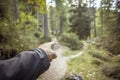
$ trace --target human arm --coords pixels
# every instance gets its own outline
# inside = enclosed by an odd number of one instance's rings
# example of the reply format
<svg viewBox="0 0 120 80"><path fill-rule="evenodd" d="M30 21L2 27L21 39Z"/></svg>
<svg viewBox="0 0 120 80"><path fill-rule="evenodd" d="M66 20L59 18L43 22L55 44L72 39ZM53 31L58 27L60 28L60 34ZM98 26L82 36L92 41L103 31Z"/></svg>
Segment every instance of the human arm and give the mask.
<svg viewBox="0 0 120 80"><path fill-rule="evenodd" d="M49 51L48 53L49 49L47 50L43 49L45 48L42 49L42 47L40 48L41 47L37 48L33 50L29 51L25 51L20 53L14 57L10 59L6 60L0 61L0 80L36 80L37 77L48 69L50 65L50 60L54 58L51 57L51 58L47 56L50 56ZM54 52L53 54L55 55Z"/></svg>

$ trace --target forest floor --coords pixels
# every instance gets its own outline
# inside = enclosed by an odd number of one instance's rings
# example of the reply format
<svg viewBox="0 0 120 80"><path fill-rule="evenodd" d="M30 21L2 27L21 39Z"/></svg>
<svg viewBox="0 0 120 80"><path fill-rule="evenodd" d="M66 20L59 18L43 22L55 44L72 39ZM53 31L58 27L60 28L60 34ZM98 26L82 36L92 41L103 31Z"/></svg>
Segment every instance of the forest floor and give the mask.
<svg viewBox="0 0 120 80"><path fill-rule="evenodd" d="M62 79L65 75L67 70L67 61L76 57L80 56L82 53L83 55L83 51L80 52L74 55L72 55L67 57L63 56L63 54L66 50L66 48L58 43L55 45L55 51L57 55L57 58L51 62L51 66L50 67L45 73L41 75L39 79L36 80L62 80L60 79L64 80ZM87 46L85 45L83 48L84 48Z"/></svg>
<svg viewBox="0 0 120 80"><path fill-rule="evenodd" d="M66 47L61 45L60 43L56 43L56 46L55 44L54 49L57 55L57 58L52 61L51 64L50 68L36 80L65 80L66 77L71 76L71 74L76 73L82 75L83 79L86 80L119 80L119 77L118 79L114 79L110 77L116 77L118 75L114 74L111 76L110 76L107 74L113 73L112 72L114 73L115 71L110 68L109 69L109 65L111 68L111 64L112 64L114 68L115 64L119 65L118 64L120 63L115 63L117 61L119 61L119 56L115 57L114 56L112 57L108 55L108 52L107 52L102 49L97 49L94 44L89 43L86 41L84 41L83 44L83 49L82 47L81 51L71 51ZM108 76L109 77L105 76L105 74L107 75L108 75ZM69 51L69 53L67 53L65 52Z"/></svg>
<svg viewBox="0 0 120 80"><path fill-rule="evenodd" d="M43 74L42 74L38 80L40 79L41 80L60 80L65 74L67 70L67 66L66 61L62 54L65 52L65 48L58 43L58 44L55 45L55 51L57 55L57 58L51 62L51 65L49 69Z"/></svg>

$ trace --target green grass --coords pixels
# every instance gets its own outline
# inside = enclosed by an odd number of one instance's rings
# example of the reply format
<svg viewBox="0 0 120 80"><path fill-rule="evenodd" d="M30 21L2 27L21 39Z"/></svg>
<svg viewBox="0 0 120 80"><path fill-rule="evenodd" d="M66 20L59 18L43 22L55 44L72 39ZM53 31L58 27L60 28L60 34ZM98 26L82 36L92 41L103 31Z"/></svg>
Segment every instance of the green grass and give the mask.
<svg viewBox="0 0 120 80"><path fill-rule="evenodd" d="M74 55L79 52L78 50L74 50L74 51L71 49L67 47L66 46L66 50L64 54L63 55L63 56L67 56Z"/></svg>
<svg viewBox="0 0 120 80"><path fill-rule="evenodd" d="M82 75L84 80L113 80L111 79L110 79L104 76L101 71L100 68L101 67L94 64L92 64L92 61L96 60L95 59L89 55L87 54L83 54L83 55L77 58L73 59L68 62L68 73L74 72Z"/></svg>
<svg viewBox="0 0 120 80"><path fill-rule="evenodd" d="M115 80L115 79L105 76L106 72L108 75L110 73L107 73L109 70L112 71L111 68L112 67L118 66L120 64L118 63L115 63L115 61L118 62L117 61L119 62L120 59L118 58L114 58L117 56L109 56L107 51L106 51L102 49L98 49L94 46L92 45L88 45L87 51L86 49L84 53L85 54L83 54L80 56L69 61L68 62L68 70L66 74L71 74L72 72L75 73L81 74L83 76L83 80ZM106 71L106 67L108 70L108 71ZM71 54L70 52L69 54ZM106 66L107 65L109 66Z"/></svg>

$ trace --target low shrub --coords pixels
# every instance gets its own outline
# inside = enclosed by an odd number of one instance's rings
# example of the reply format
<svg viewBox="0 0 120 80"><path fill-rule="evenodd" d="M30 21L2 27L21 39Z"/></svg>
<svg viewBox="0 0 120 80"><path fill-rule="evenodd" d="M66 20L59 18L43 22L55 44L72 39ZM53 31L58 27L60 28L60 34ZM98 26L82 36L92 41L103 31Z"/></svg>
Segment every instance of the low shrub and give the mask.
<svg viewBox="0 0 120 80"><path fill-rule="evenodd" d="M47 37L47 38L43 36L39 38L39 44L41 44L46 42L50 42L52 40L51 37Z"/></svg>
<svg viewBox="0 0 120 80"><path fill-rule="evenodd" d="M97 48L94 46L90 44L89 43L87 50L85 51L95 59L91 61L93 62L90 63L97 65L98 67L101 66L101 68L100 68L102 72L102 75L103 73L106 77L111 78L108 80L119 80L120 78L120 64L119 60L120 62L120 57L116 55L114 55L114 56L109 53L109 52L102 48L98 48L97 46Z"/></svg>
<svg viewBox="0 0 120 80"><path fill-rule="evenodd" d="M95 40L97 48L98 47L103 47L104 48L113 54L116 55L120 54L120 40L118 40L114 37L109 38L107 37L102 37L100 38L96 38Z"/></svg>
<svg viewBox="0 0 120 80"><path fill-rule="evenodd" d="M69 56L77 54L79 51L80 50L76 50L74 51L69 48L66 48L66 50L64 54L62 55L66 56Z"/></svg>
<svg viewBox="0 0 120 80"><path fill-rule="evenodd" d="M38 34L38 36L39 42L38 40L39 45L45 43L45 42L49 42L52 41L53 37L54 36L50 35L47 37L45 37L43 32L42 32Z"/></svg>
<svg viewBox="0 0 120 80"><path fill-rule="evenodd" d="M92 64L94 64L98 66L101 66L99 65L104 64L99 60L96 59L92 61Z"/></svg>
<svg viewBox="0 0 120 80"><path fill-rule="evenodd" d="M108 57L107 59L106 56L102 56L102 55L98 53L94 53L90 52L90 56L91 55L94 57L104 61L109 61Z"/></svg>
<svg viewBox="0 0 120 80"><path fill-rule="evenodd" d="M112 67L108 66L104 66L102 69L103 73L107 76L115 79L118 80L120 79L120 66L116 66Z"/></svg>
<svg viewBox="0 0 120 80"><path fill-rule="evenodd" d="M2 22L0 20L0 59L5 59L10 58L14 56L20 52L26 50L30 50L37 47L41 44L45 42L51 41L52 36L51 38L51 36L47 38L46 39L43 35L43 32L41 31L36 31L36 28L35 30L34 25L30 25L21 23L20 22L18 23L10 23L10 22L6 20Z"/></svg>
<svg viewBox="0 0 120 80"><path fill-rule="evenodd" d="M72 49L73 50L77 50L81 49L82 45L83 45L80 41L77 35L73 33L64 33L59 37L59 41L62 42L60 43Z"/></svg>
<svg viewBox="0 0 120 80"><path fill-rule="evenodd" d="M86 50L88 54L95 58L102 60L100 61L105 61L106 62L110 61L110 57L111 58L108 54L105 53L109 53L108 52L102 49L98 49L94 46L91 44L89 44L88 47L88 49Z"/></svg>

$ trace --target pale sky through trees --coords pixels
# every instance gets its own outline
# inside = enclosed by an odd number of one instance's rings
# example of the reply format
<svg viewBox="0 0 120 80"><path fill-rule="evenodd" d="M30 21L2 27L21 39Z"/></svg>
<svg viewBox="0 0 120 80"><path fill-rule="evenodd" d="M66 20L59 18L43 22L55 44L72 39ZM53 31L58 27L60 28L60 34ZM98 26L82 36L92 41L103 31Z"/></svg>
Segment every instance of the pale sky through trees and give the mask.
<svg viewBox="0 0 120 80"><path fill-rule="evenodd" d="M47 0L46 4L47 2L47 6L50 6L51 5L55 7L55 3L54 0ZM95 3L96 3L95 7L98 7L96 8L100 7L100 1L102 0L96 0ZM87 0L85 0L85 1L86 1ZM52 2L52 3L51 4L51 2Z"/></svg>
<svg viewBox="0 0 120 80"><path fill-rule="evenodd" d="M55 6L55 1L53 0L47 0L46 4L48 5L46 6L51 6L51 4L54 8Z"/></svg>

